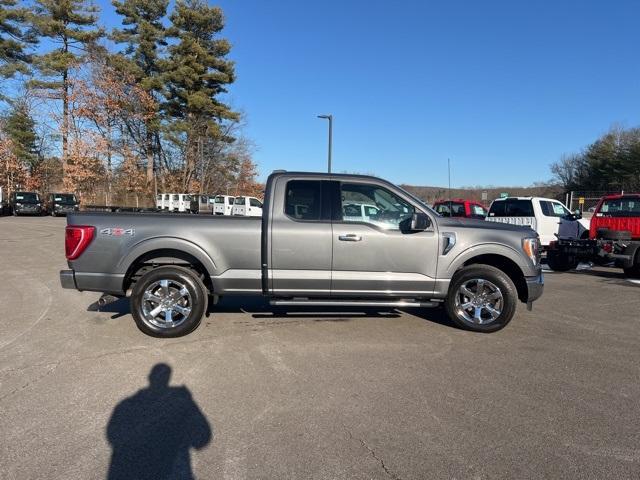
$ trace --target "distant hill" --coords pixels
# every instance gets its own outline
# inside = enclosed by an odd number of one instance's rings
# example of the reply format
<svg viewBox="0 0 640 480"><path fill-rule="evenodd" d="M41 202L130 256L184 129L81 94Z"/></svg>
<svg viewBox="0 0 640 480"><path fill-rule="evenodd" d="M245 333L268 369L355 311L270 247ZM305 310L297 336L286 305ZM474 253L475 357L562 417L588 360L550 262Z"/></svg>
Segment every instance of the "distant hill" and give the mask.
<svg viewBox="0 0 640 480"><path fill-rule="evenodd" d="M487 187L473 187L451 188L451 198L461 198L478 201L482 203L490 204L493 199L499 198L501 193L506 192L510 196L537 196L555 198L564 202L564 195L562 187L558 185L541 184L528 187L497 187L493 186ZM403 184L401 187L420 198L429 204L433 204L436 200L448 199L448 189L444 187L424 186L415 186ZM485 190L487 193L487 200L483 202L482 194Z"/></svg>

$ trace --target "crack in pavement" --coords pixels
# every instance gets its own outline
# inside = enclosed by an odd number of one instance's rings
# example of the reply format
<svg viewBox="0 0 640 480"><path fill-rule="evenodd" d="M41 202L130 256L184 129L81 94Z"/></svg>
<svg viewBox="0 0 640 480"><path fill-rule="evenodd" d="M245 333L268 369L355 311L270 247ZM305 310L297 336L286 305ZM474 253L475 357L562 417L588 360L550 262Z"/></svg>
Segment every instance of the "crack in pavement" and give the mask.
<svg viewBox="0 0 640 480"><path fill-rule="evenodd" d="M368 446L366 442L360 438L354 436L348 428L343 423L343 427L347 433L350 439L359 441L360 445L367 450L371 457L375 459L380 465L386 474L388 476L394 480L401 480L401 478L390 470L385 464L383 459L377 456L374 450Z"/></svg>
<svg viewBox="0 0 640 480"><path fill-rule="evenodd" d="M48 369L45 373L38 376L30 380L26 383L20 386L15 388L11 391L4 395L0 397L0 401L10 397L16 393L26 389L30 386L38 382L53 372L56 368L55 364L52 368Z"/></svg>

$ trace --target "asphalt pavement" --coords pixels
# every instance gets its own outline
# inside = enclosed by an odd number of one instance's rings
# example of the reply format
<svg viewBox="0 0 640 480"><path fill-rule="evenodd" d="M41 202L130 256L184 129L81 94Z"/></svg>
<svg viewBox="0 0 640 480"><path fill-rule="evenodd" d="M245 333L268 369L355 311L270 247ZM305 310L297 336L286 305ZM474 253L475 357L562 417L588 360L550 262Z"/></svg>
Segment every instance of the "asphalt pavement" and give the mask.
<svg viewBox="0 0 640 480"><path fill-rule="evenodd" d="M287 314L272 310L259 299L225 299L192 335L167 341L148 337L137 330L124 300L97 311L95 303L100 294L60 289L57 271L66 267L63 248L64 218L4 218L0 219L0 312L0 476L4 479L100 479L149 478L250 479L640 478L640 285L627 281L617 269L601 269L546 275L545 294L530 313L521 304L514 320L502 331L487 335L457 330L440 309L410 311L304 310Z"/></svg>

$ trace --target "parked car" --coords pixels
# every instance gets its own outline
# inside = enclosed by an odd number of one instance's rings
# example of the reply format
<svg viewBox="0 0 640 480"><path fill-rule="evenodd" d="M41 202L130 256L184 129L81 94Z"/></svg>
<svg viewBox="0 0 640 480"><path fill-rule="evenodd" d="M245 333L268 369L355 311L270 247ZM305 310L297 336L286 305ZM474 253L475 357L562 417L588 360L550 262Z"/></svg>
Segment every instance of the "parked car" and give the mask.
<svg viewBox="0 0 640 480"><path fill-rule="evenodd" d="M73 193L50 193L47 197L44 208L45 212L53 216L65 215L72 212L79 210L79 202Z"/></svg>
<svg viewBox="0 0 640 480"><path fill-rule="evenodd" d="M487 209L480 203L472 200L458 199L454 199L452 200L441 200L434 203L433 207L436 212L443 216L470 218L485 219L487 215Z"/></svg>
<svg viewBox="0 0 640 480"><path fill-rule="evenodd" d="M261 201L254 197L248 197L240 196L234 198L233 215L242 216L253 216L258 217L262 216L262 211L263 205Z"/></svg>
<svg viewBox="0 0 640 480"><path fill-rule="evenodd" d="M214 199L214 208L213 213L216 215L232 215L235 197L227 195L217 195Z"/></svg>
<svg viewBox="0 0 640 480"><path fill-rule="evenodd" d="M588 236L589 222L578 215L574 215L560 202L554 199L539 197L508 197L494 200L490 207L486 220L492 222L508 223L514 225L529 227L538 233L540 237L541 245L545 248L556 239L561 227L564 232L570 232L575 239Z"/></svg>
<svg viewBox="0 0 640 480"><path fill-rule="evenodd" d="M171 212L189 212L191 207L191 195L187 194L165 193L161 194L158 194L156 198L156 207L160 210Z"/></svg>
<svg viewBox="0 0 640 480"><path fill-rule="evenodd" d="M193 214L213 214L214 208L214 198L212 195L204 194L193 194L191 198L189 211Z"/></svg>
<svg viewBox="0 0 640 480"><path fill-rule="evenodd" d="M156 214L73 213L67 217L65 248L69 269L59 272L63 288L104 292L103 303L130 292L132 314L141 331L159 337L183 336L197 327L208 307L209 296L214 304L221 295L265 295L274 306L432 307L444 304L451 319L461 327L480 332L501 330L512 318L519 300L530 305L543 294L543 286L537 234L530 229L504 224L441 217L414 196L389 182L370 176L287 172L277 171L267 179L264 214L261 218L222 216L207 219L200 216L169 216L160 225ZM376 222L344 218L343 207L357 197L380 209Z"/></svg>
<svg viewBox="0 0 640 480"><path fill-rule="evenodd" d="M10 206L14 216L23 215L42 215L44 212L40 196L37 192L18 191L11 194L10 201Z"/></svg>
<svg viewBox="0 0 640 480"><path fill-rule="evenodd" d="M577 239L560 236L558 240L551 243L547 255L547 263L551 269L559 271L566 271L576 267L579 262L586 262L603 263L614 262L618 268L622 268L627 276L634 277L640 277L640 194L606 195L597 203L591 222L588 238Z"/></svg>

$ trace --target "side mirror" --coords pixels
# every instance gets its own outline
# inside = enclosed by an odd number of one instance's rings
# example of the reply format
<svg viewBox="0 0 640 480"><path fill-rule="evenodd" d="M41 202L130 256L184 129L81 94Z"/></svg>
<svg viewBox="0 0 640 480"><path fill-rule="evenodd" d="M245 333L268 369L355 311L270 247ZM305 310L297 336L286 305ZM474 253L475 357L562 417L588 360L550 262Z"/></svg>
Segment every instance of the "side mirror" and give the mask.
<svg viewBox="0 0 640 480"><path fill-rule="evenodd" d="M427 229L430 225L430 221L429 216L425 214L420 212L416 212L412 214L410 229L413 231L423 231Z"/></svg>

